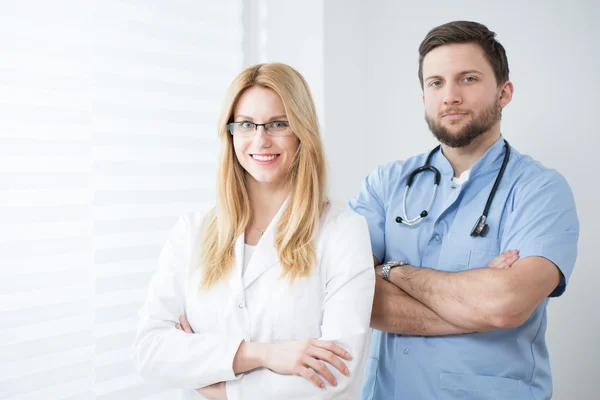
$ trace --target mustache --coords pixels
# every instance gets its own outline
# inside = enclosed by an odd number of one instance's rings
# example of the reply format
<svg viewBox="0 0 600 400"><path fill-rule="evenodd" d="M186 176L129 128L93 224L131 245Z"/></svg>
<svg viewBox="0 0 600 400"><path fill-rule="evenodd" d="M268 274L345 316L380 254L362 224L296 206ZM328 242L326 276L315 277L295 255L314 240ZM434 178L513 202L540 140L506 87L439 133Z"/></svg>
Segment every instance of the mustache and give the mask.
<svg viewBox="0 0 600 400"><path fill-rule="evenodd" d="M469 114L470 112L469 110L451 107L449 108L448 108L438 114L441 118L442 117L449 114Z"/></svg>

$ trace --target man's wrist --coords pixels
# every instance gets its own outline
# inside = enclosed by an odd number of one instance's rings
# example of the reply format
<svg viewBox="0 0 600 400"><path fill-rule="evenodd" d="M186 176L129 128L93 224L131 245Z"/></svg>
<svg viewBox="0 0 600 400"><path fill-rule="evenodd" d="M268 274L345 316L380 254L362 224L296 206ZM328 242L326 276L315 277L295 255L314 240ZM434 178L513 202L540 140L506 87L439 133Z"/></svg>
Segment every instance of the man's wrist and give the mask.
<svg viewBox="0 0 600 400"><path fill-rule="evenodd" d="M408 263L404 261L388 261L382 265L382 278L387 281L390 281L390 275L392 270L402 266L408 265Z"/></svg>
<svg viewBox="0 0 600 400"><path fill-rule="evenodd" d="M388 281L399 287L399 282L401 282L406 271L409 266L408 264L403 264L405 265L399 265L391 269L390 272L389 276Z"/></svg>

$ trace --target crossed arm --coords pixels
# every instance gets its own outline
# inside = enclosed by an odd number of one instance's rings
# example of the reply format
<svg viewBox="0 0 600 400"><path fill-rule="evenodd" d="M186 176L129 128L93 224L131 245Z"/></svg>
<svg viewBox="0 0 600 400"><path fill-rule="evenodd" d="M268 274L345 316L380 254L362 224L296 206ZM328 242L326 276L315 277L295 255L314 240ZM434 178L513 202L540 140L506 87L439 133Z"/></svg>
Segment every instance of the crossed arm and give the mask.
<svg viewBox="0 0 600 400"><path fill-rule="evenodd" d="M558 285L562 276L560 270L550 261L542 257L528 257L518 260L518 254L511 252L505 252L492 261L488 267L458 272L445 272L422 267L405 266L393 268L390 273L390 283L380 277L380 267L376 267L377 276L371 326L384 331L401 334L429 336L491 331L495 329L517 327L526 321L535 309ZM375 265L380 263L374 257Z"/></svg>

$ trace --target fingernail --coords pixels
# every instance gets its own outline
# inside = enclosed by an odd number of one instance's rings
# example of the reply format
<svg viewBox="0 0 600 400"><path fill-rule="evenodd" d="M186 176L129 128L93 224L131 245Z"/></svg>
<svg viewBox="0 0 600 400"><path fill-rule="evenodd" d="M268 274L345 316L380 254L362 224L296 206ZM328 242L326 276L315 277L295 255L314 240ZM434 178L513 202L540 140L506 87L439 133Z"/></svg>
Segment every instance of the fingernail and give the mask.
<svg viewBox="0 0 600 400"><path fill-rule="evenodd" d="M350 372L346 367L345 371L345 375L347 375L347 377L350 373Z"/></svg>

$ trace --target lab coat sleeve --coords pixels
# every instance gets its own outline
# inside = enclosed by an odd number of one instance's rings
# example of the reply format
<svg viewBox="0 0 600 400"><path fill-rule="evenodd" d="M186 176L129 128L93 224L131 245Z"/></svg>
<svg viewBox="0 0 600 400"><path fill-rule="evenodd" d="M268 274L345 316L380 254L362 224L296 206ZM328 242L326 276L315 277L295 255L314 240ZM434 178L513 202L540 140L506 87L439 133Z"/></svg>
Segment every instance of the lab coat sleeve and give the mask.
<svg viewBox="0 0 600 400"><path fill-rule="evenodd" d="M174 328L179 316L185 315L185 285L184 280L187 275L187 268L192 240L191 218L182 218L177 222L161 252L158 268L151 280L145 303L139 313L139 321L133 347L133 363L137 371L144 379L175 388L186 389L195 389L226 380L237 379L232 368L233 359L243 338L234 335L188 334Z"/></svg>
<svg viewBox="0 0 600 400"><path fill-rule="evenodd" d="M349 206L352 210L366 218L370 234L372 253L380 262L384 262L385 252L385 218L386 214L385 207L387 176L390 167L389 166L381 166L366 177L357 196L349 202Z"/></svg>
<svg viewBox="0 0 600 400"><path fill-rule="evenodd" d="M526 185L514 196L514 207L507 220L502 238L501 250L518 249L520 258L532 256L544 257L554 263L563 274L563 279L549 297L560 296L565 290L576 260L579 231L579 224L572 192L566 180L556 170L547 170Z"/></svg>
<svg viewBox="0 0 600 400"><path fill-rule="evenodd" d="M299 400L334 399L357 399L362 385L365 365L368 355L371 331L369 327L374 291L375 278L367 224L363 217L350 211L345 211L345 219L335 226L335 232L329 232L322 267L327 268L326 291L323 303L323 312L321 330L321 339L334 341L350 352L353 357L351 361L344 360L350 371L350 375L346 377L329 364L324 363L337 379L338 387L330 386L323 378L326 388L320 389L303 377L292 375L279 375L267 369L260 369L245 374L239 380L226 382L228 400L274 399Z"/></svg>

